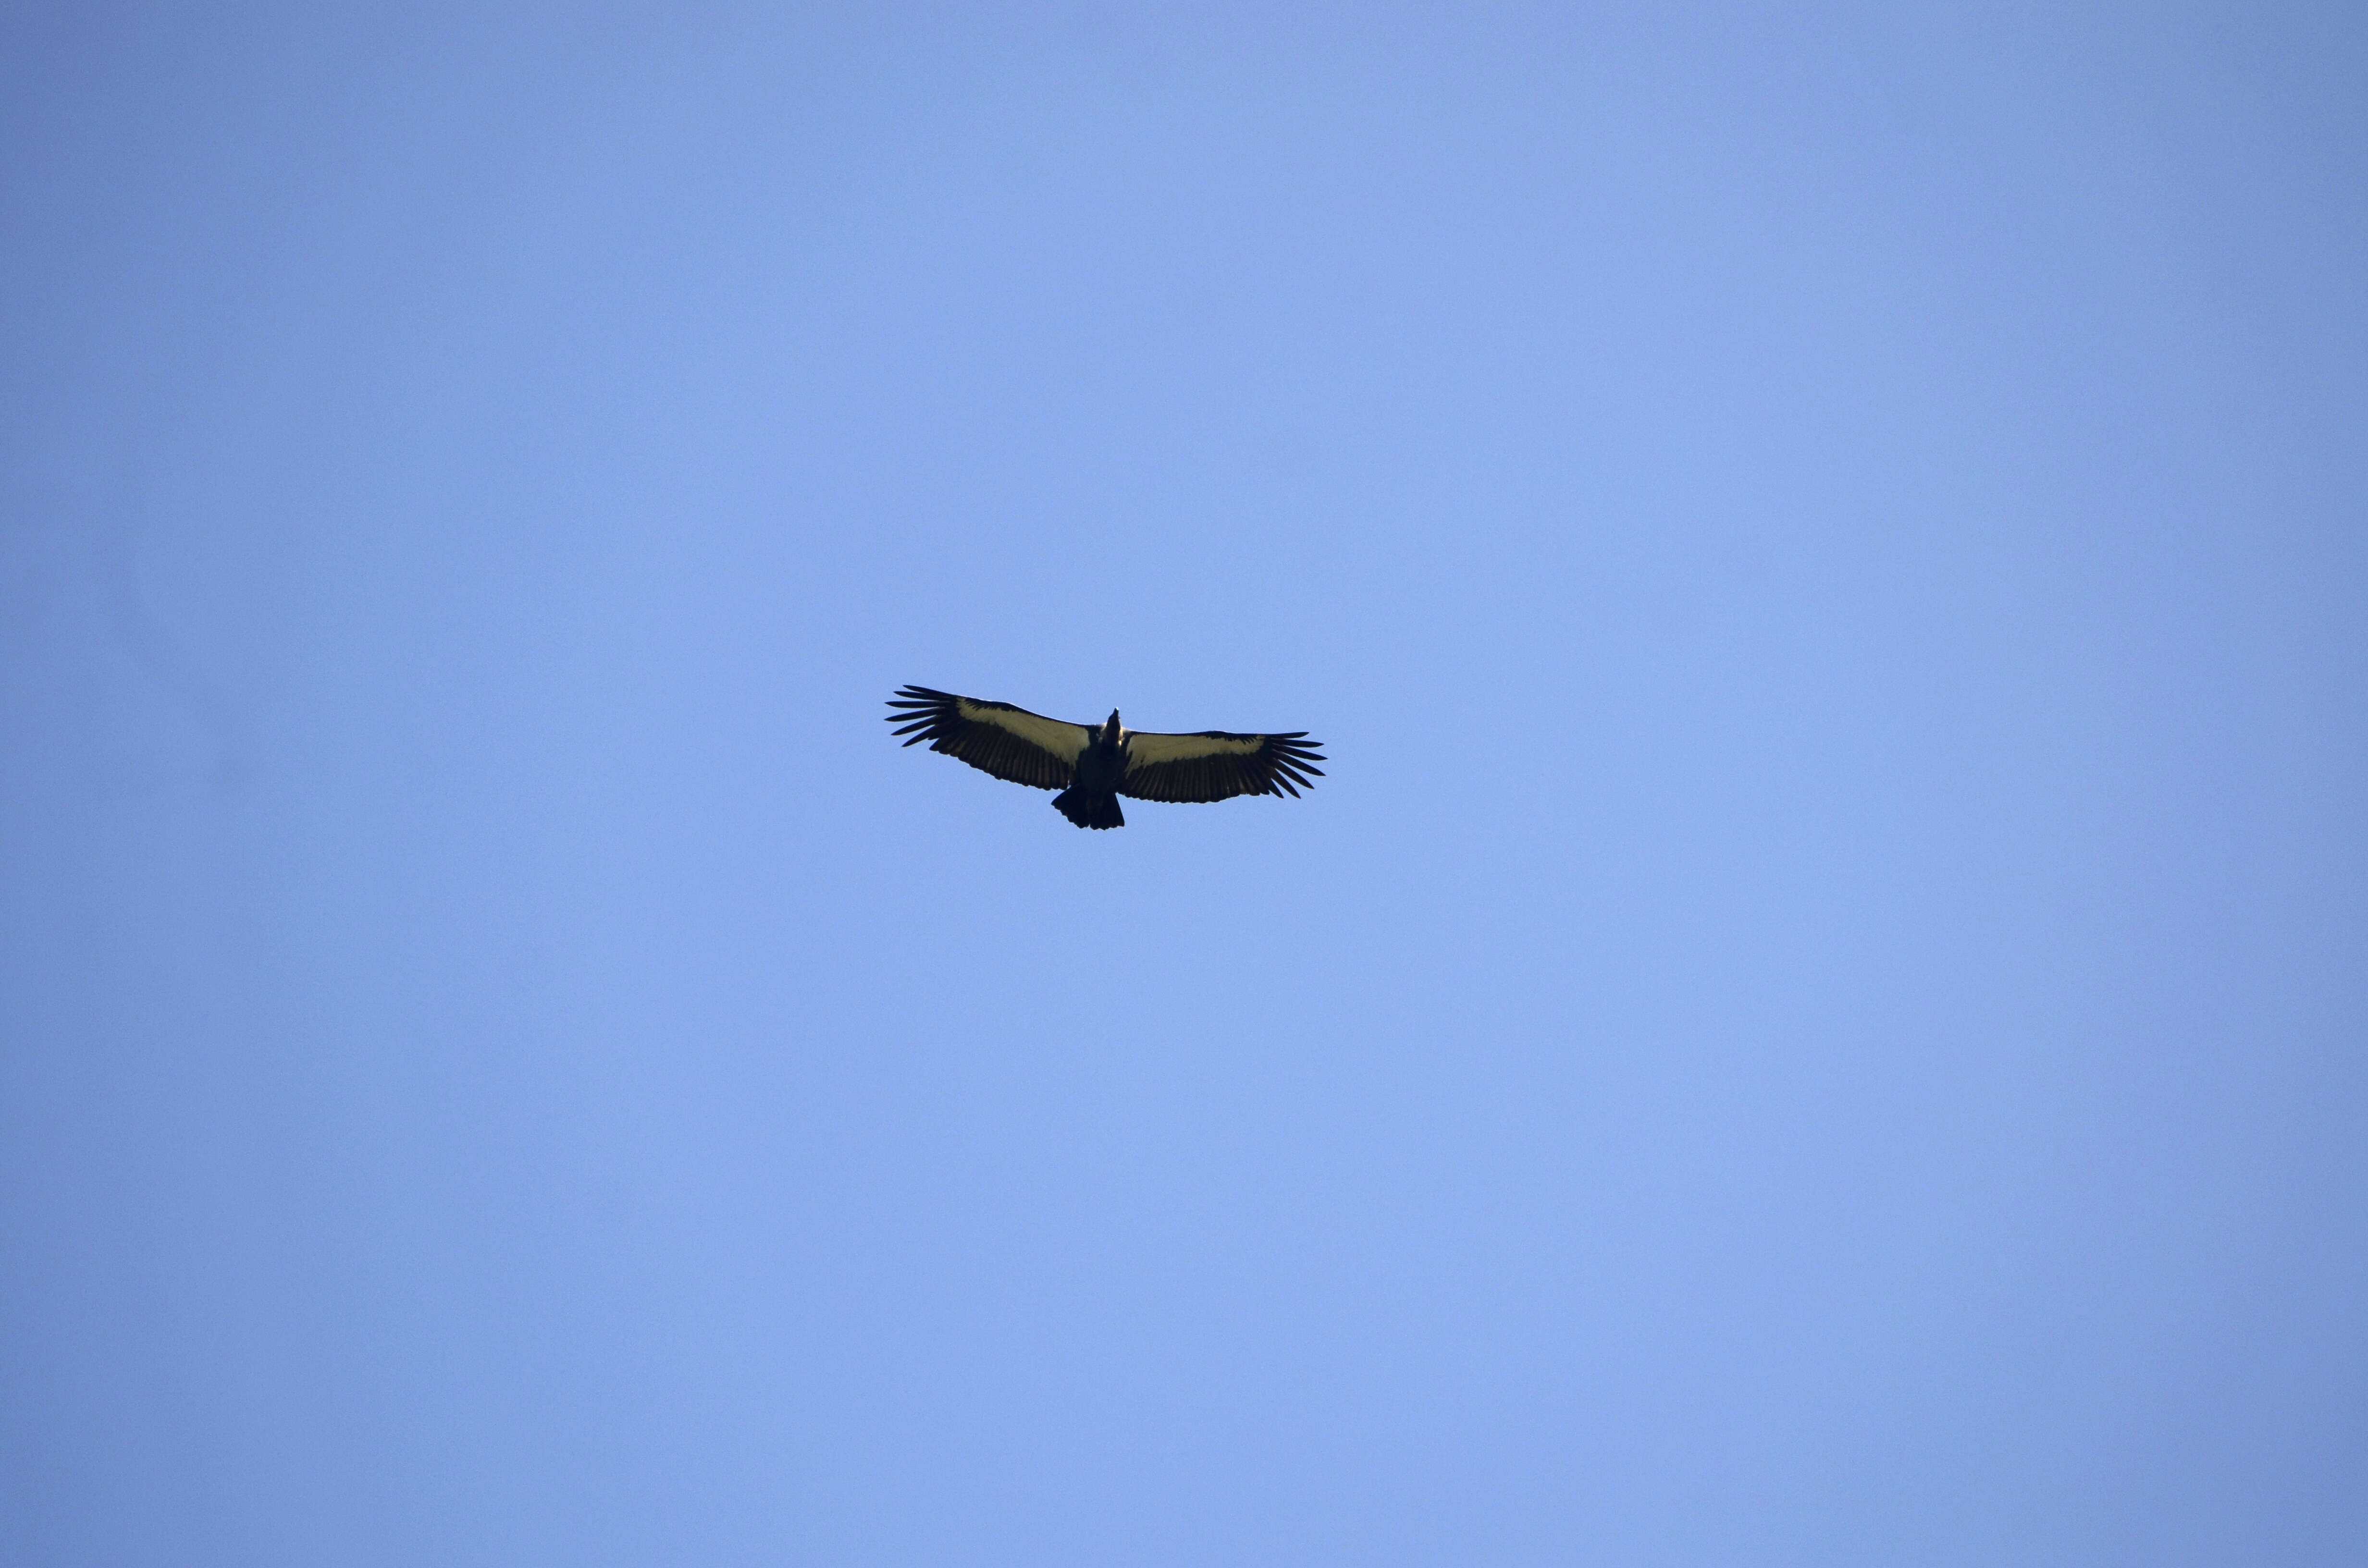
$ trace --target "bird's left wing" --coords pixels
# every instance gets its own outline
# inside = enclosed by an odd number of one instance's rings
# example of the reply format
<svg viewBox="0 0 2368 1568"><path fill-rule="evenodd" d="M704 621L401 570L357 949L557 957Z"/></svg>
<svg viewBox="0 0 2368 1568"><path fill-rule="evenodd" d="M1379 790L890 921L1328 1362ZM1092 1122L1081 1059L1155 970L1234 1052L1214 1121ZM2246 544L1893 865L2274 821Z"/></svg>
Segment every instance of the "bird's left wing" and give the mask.
<svg viewBox="0 0 2368 1568"><path fill-rule="evenodd" d="M932 750L952 756L997 778L1042 789L1064 789L1072 782L1076 759L1090 742L1090 731L1085 726L1049 719L1002 702L983 701L924 687L905 686L890 701L889 723L900 725L893 734L912 734L905 746L928 741Z"/></svg>
<svg viewBox="0 0 2368 1568"><path fill-rule="evenodd" d="M1300 788L1313 788L1310 776L1323 776L1313 764L1325 759L1304 732L1282 734L1245 734L1216 731L1180 734L1133 732L1128 737L1128 767L1118 787L1118 793L1142 800L1174 802L1209 802L1241 795L1299 793Z"/></svg>

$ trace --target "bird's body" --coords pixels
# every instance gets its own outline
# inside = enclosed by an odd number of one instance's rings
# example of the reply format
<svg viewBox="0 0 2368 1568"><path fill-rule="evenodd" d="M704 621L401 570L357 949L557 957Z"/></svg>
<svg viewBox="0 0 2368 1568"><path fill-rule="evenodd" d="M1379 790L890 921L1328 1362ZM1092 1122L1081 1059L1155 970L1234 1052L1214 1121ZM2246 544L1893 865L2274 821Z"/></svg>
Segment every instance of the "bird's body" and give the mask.
<svg viewBox="0 0 2368 1568"><path fill-rule="evenodd" d="M1081 725L1053 720L1013 707L908 685L891 699L895 733L911 735L905 745L922 743L1006 780L1060 790L1053 804L1080 828L1108 829L1125 825L1118 796L1166 801L1212 801L1244 794L1296 794L1322 772L1311 764L1323 759L1301 732L1285 734L1247 734L1213 731L1178 734L1127 731L1115 709L1101 725Z"/></svg>
<svg viewBox="0 0 2368 1568"><path fill-rule="evenodd" d="M1127 735L1115 709L1104 725L1092 728L1090 737L1075 760L1071 786L1054 798L1053 805L1077 826L1091 828L1112 828L1125 825L1116 796L1127 768Z"/></svg>

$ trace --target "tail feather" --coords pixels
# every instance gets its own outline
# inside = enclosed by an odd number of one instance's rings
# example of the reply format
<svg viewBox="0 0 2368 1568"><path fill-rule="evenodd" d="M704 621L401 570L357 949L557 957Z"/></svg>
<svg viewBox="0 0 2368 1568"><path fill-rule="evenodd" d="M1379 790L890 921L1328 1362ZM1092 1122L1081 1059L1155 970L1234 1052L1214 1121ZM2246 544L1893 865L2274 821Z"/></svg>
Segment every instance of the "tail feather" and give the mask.
<svg viewBox="0 0 2368 1568"><path fill-rule="evenodd" d="M1072 788L1056 796L1051 804L1079 828L1107 829L1123 827L1124 821L1116 795L1112 793L1087 793Z"/></svg>

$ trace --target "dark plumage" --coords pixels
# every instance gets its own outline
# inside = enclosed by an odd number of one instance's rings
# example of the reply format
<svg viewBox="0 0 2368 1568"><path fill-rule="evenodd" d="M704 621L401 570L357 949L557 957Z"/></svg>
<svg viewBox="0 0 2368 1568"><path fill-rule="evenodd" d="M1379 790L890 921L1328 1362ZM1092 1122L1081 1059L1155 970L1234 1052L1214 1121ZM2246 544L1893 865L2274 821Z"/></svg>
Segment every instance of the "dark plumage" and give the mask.
<svg viewBox="0 0 2368 1568"><path fill-rule="evenodd" d="M907 685L891 699L888 720L907 746L922 743L1002 779L1061 791L1052 804L1078 827L1107 829L1124 825L1117 796L1169 802L1207 802L1242 795L1297 793L1323 772L1312 764L1325 759L1304 732L1278 734L1247 734L1215 731L1173 734L1125 730L1116 709L1101 725L1083 725L1048 719L1008 704L975 699Z"/></svg>

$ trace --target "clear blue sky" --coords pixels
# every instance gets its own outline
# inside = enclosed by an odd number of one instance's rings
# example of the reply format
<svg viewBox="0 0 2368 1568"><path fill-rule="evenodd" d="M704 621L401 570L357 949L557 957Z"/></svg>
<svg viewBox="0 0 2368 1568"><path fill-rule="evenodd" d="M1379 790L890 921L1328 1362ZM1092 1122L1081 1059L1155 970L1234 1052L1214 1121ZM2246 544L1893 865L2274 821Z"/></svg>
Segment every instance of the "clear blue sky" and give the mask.
<svg viewBox="0 0 2368 1568"><path fill-rule="evenodd" d="M22 1564L2339 1564L2368 1557L2368 32L2358 6L1915 7L15 7L0 65L0 1555ZM882 702L906 680L1148 729L1312 730L1334 760L1309 799L1131 809L1124 833L1080 834L1030 791L889 742Z"/></svg>

